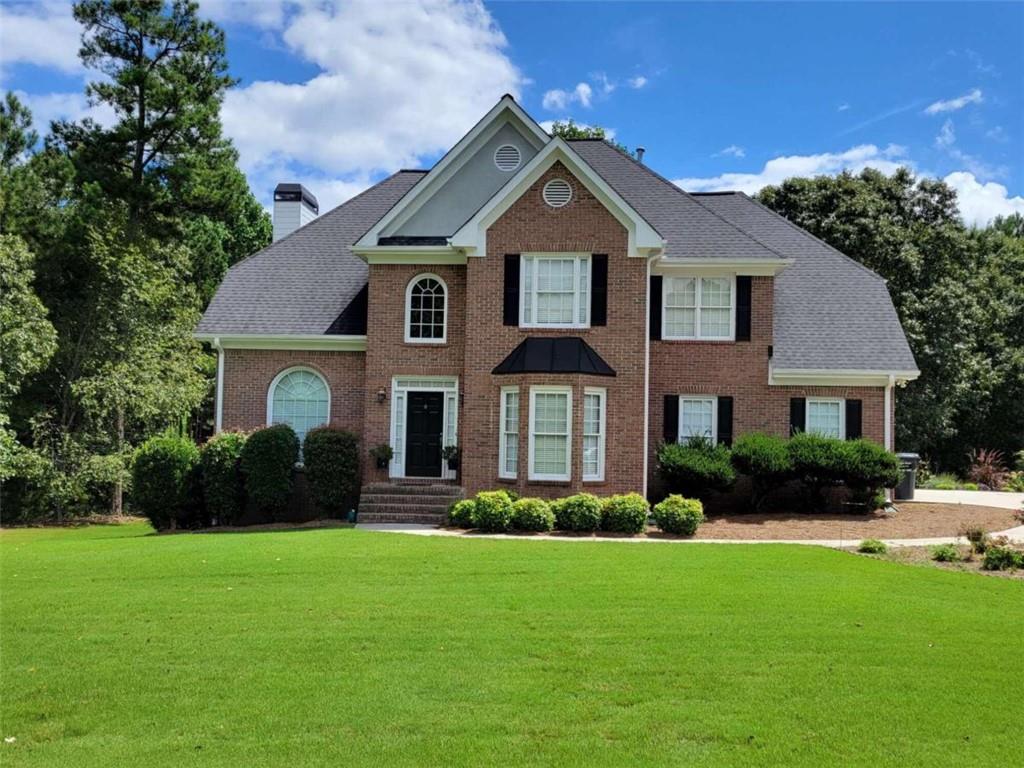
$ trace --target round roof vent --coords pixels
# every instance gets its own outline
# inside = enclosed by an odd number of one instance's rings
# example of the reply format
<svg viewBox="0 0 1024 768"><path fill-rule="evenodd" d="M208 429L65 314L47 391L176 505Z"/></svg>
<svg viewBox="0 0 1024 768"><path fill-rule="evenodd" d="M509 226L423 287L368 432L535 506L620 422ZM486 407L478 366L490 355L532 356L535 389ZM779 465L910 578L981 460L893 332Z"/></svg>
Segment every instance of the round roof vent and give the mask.
<svg viewBox="0 0 1024 768"><path fill-rule="evenodd" d="M520 166L521 160L521 154L519 148L511 144L505 144L498 147L494 154L494 161L497 168L502 171L509 172L516 170Z"/></svg>
<svg viewBox="0 0 1024 768"><path fill-rule="evenodd" d="M554 208L559 208L564 206L570 202L572 198L572 188L566 180L559 178L551 180L545 184L542 195L546 204Z"/></svg>

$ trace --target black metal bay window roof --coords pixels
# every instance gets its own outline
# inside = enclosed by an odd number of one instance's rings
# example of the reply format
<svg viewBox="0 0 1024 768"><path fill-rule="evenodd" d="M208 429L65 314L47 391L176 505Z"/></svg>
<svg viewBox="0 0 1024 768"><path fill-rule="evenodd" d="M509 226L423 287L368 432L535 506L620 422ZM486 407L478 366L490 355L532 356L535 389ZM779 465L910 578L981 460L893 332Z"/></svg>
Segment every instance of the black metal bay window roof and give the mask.
<svg viewBox="0 0 1024 768"><path fill-rule="evenodd" d="M616 376L616 373L599 354L582 339L578 337L528 337L515 348L491 373L498 375L530 373L580 374L604 376Z"/></svg>

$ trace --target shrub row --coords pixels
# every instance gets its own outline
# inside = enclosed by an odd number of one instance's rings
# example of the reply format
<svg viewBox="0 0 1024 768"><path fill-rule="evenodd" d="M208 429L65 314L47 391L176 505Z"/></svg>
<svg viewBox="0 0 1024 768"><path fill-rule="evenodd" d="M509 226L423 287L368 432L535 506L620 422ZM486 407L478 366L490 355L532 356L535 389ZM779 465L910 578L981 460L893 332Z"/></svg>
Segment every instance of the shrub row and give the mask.
<svg viewBox="0 0 1024 768"><path fill-rule="evenodd" d="M287 509L292 497L295 466L299 459L299 441L293 429L286 425L274 425L250 433L226 432L214 436L200 449L188 438L170 435L151 438L136 451L132 466L133 480L132 504L157 530L204 527L213 524L228 525L239 522L248 507L271 519ZM320 509L330 516L337 516L354 507L358 500L360 476L358 438L350 432L329 427L309 431L304 441L302 455L312 498Z"/></svg>
<svg viewBox="0 0 1024 768"><path fill-rule="evenodd" d="M615 495L603 500L587 492L551 501L535 498L518 498L504 490L479 492L475 498L456 502L449 508L448 521L450 525L462 528L475 528L490 532L518 531L545 532L555 530L582 532L604 531L634 534L643 532L652 509L644 497L635 493ZM656 524L665 532L691 536L704 519L701 501L672 495L654 507L653 514Z"/></svg>
<svg viewBox="0 0 1024 768"><path fill-rule="evenodd" d="M739 437L731 449L721 445L714 445L705 438L696 438L684 444L663 444L658 451L658 471L672 493L684 493L705 500L710 493L729 490L733 486L737 472L750 476L753 486L751 507L759 510L770 492L793 480L800 481L805 491L809 508L820 509L825 505L825 492L830 487L845 485L851 492L852 501L872 509L883 504L882 490L896 485L901 477L897 456L867 439L843 440L804 433L788 439L753 432Z"/></svg>

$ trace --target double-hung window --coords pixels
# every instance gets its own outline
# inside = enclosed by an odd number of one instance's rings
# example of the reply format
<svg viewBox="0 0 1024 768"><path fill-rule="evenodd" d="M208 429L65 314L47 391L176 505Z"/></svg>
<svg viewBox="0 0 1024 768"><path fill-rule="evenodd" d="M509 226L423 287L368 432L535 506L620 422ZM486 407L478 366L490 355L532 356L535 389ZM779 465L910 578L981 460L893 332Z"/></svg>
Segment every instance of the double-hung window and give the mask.
<svg viewBox="0 0 1024 768"><path fill-rule="evenodd" d="M679 442L685 443L693 437L705 438L713 442L717 442L717 398L712 396L680 396L679 401L679 417L678 434Z"/></svg>
<svg viewBox="0 0 1024 768"><path fill-rule="evenodd" d="M590 254L526 254L521 257L520 325L524 327L547 327L576 328L589 326Z"/></svg>
<svg viewBox="0 0 1024 768"><path fill-rule="evenodd" d="M499 467L499 477L513 479L517 477L518 471L519 417L519 390L515 387L506 387L501 389L500 420Z"/></svg>
<svg viewBox="0 0 1024 768"><path fill-rule="evenodd" d="M828 437L845 439L845 400L832 398L806 398L806 409L805 432Z"/></svg>
<svg viewBox="0 0 1024 768"><path fill-rule="evenodd" d="M712 340L729 340L735 338L734 316L735 302L735 282L733 277L664 277L663 282L663 339Z"/></svg>
<svg viewBox="0 0 1024 768"><path fill-rule="evenodd" d="M583 470L583 480L600 481L604 479L606 419L606 390L602 388L586 388L584 394L582 447Z"/></svg>
<svg viewBox="0 0 1024 768"><path fill-rule="evenodd" d="M572 396L570 387L532 387L530 391L529 472L529 480L559 480L566 481L571 478L571 448Z"/></svg>

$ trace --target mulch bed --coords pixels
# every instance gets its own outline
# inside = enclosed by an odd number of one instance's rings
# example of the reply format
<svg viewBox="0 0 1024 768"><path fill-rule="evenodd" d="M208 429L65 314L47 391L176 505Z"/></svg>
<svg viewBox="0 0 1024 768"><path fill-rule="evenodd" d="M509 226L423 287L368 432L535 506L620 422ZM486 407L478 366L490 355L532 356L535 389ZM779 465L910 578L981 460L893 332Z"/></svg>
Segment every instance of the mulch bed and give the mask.
<svg viewBox="0 0 1024 768"><path fill-rule="evenodd" d="M698 530L695 539L853 539L876 538L882 539L943 537L959 535L966 527L979 527L990 532L1002 531L1020 524L1015 518L1013 510L970 505L915 502L899 502L897 513L880 511L869 514L804 514L783 512L759 514L744 514L710 517Z"/></svg>
<svg viewBox="0 0 1024 768"><path fill-rule="evenodd" d="M856 553L860 556L881 559L902 564L937 568L941 570L975 573L980 575L1024 581L1024 570L1000 571L989 571L981 568L983 555L972 554L969 546L964 545L957 548L964 559L958 562L938 562L932 559L931 548L914 546L898 547L891 548L887 553L879 555L871 555Z"/></svg>

